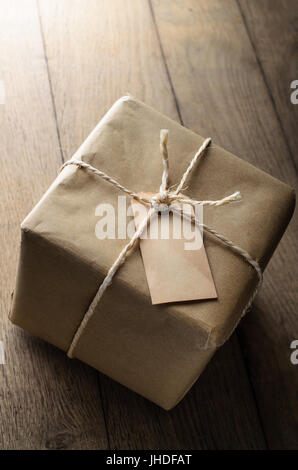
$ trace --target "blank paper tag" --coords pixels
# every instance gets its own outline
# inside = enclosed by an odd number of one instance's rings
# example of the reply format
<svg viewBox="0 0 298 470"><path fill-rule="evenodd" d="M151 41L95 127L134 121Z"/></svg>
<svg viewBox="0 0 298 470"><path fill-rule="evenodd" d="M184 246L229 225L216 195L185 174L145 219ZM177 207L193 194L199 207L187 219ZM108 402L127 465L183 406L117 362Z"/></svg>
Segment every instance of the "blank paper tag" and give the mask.
<svg viewBox="0 0 298 470"><path fill-rule="evenodd" d="M164 303L218 298L199 227L192 225L192 232L196 231L194 237L197 246L200 239L200 248L189 250L185 249L185 244L189 244L193 241L183 237L183 230L179 239L173 239L173 226L175 217L181 218L177 213L171 213L169 217L169 239L162 239L160 233L161 221L160 219L166 215L153 214L147 228L147 238L140 239L140 247L148 284L152 300L152 304L159 304ZM144 207L149 211L149 205L146 206L135 200L132 200L132 206L135 219L136 228L138 228L144 217L140 218L140 214L144 214ZM148 233L157 235L158 239L151 239ZM140 193L150 198L154 194L148 193ZM180 224L192 223L184 218Z"/></svg>

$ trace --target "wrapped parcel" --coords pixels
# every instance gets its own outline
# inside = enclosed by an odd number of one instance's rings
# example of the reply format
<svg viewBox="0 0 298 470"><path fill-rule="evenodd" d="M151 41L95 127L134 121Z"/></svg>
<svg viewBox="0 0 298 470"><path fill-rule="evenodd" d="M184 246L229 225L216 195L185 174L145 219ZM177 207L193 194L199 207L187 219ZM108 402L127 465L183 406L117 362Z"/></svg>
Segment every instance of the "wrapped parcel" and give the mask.
<svg viewBox="0 0 298 470"><path fill-rule="evenodd" d="M229 338L258 282L255 270L239 256L210 234L204 233L204 243L218 295L217 299L167 303L152 305L141 256L138 246L128 257L115 276L112 284L104 293L74 350L74 356L166 409L170 409L178 403L196 380L218 347ZM66 352L86 312L107 272L129 239L98 239L95 235L96 216L95 210L99 203L110 203L116 208L119 193L115 187L77 166L69 165L63 169L41 200L23 222L19 265L10 321ZM218 199L237 190L241 191L242 201L227 206L205 208L204 222L250 254L264 270L292 215L295 201L294 192L290 187L212 143L192 174L189 187L183 192L193 199ZM204 139L146 105L130 97L124 97L117 101L96 127L73 157L103 171L136 192L158 192L162 168L159 152L159 129L169 128L168 148L170 157L171 180L177 182ZM182 269L173 259L164 258L174 272Z"/></svg>

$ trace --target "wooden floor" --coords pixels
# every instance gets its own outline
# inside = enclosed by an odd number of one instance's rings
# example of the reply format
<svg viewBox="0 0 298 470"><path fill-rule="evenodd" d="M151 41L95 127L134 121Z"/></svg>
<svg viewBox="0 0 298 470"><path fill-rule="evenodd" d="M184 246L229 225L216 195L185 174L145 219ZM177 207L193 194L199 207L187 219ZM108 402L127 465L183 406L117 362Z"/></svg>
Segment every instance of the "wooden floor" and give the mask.
<svg viewBox="0 0 298 470"><path fill-rule="evenodd" d="M0 338L6 346L6 364L0 366L0 449L271 449L298 448L298 366L290 363L291 342L298 338L297 293L298 261L297 232L298 218L294 218L265 274L265 281L252 312L244 319L234 335L217 354L186 398L172 412L166 412L78 361L66 359L65 354L8 323L10 295L14 285L20 235L19 224L54 179L62 162L69 158L116 99L128 92L202 135L211 135L216 143L291 185L296 186L298 106L290 102L292 80L298 79L297 30L298 4L295 0L0 0L0 84L5 91L4 104L0 104L0 124L1 284Z"/></svg>

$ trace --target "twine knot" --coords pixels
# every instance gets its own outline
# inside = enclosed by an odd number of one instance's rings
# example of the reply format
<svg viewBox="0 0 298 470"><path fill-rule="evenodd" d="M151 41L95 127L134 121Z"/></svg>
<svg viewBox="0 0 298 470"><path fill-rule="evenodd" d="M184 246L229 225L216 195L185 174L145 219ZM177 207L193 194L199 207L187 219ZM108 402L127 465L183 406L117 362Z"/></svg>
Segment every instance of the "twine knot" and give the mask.
<svg viewBox="0 0 298 470"><path fill-rule="evenodd" d="M160 192L156 195L151 198L151 206L156 212L161 213L165 213L169 212L170 208L171 202L176 199L176 195L175 197L174 194L169 192L168 190L160 189Z"/></svg>

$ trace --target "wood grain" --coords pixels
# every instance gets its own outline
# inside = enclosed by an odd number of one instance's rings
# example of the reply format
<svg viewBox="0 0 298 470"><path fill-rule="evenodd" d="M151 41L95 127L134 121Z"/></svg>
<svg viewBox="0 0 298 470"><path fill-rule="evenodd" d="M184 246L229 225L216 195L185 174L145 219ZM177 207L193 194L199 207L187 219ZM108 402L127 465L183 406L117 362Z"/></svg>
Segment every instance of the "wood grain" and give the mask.
<svg viewBox="0 0 298 470"><path fill-rule="evenodd" d="M103 115L118 98L129 93L152 105L166 114L178 119L175 103L170 93L170 88L155 36L147 3L142 0L101 0L67 0L57 1L39 0L41 21L54 98L57 110L57 118L65 159L69 159L98 122Z"/></svg>
<svg viewBox="0 0 298 470"><path fill-rule="evenodd" d="M238 155L288 183L296 187L296 173L280 122L276 114L270 93L263 78L256 55L249 38L238 5L232 0L221 1L213 0L203 1L187 0L183 2L153 0L153 11L167 65L184 124L204 135L212 135L215 141ZM290 360L290 342L298 337L297 306L297 220L295 216L265 275L265 282L256 302L256 308L242 323L239 329L241 341L266 439L270 448L297 448L298 423L297 404L298 375Z"/></svg>
<svg viewBox="0 0 298 470"><path fill-rule="evenodd" d="M237 0L250 39L254 50L265 82L283 133L288 144L292 160L297 164L298 136L297 132L298 112L298 105L294 105L290 100L290 96L293 91L290 85L293 80L298 80L298 34L297 30L298 16L297 0Z"/></svg>
<svg viewBox="0 0 298 470"><path fill-rule="evenodd" d="M1 300L0 339L5 342L6 364L0 366L0 449L85 448L101 448L107 445L101 402L98 392L97 373L84 365L67 360L63 353L13 326L8 321L10 296L14 283L20 232L20 222L38 200L55 176L61 162L61 157L44 53L35 1L25 0L21 2L11 0L0 3L0 76L5 89L5 101L0 106L1 138L1 169L0 173L1 203L1 230L0 234L1 256Z"/></svg>
<svg viewBox="0 0 298 470"><path fill-rule="evenodd" d="M70 1L56 1L49 2L40 0L40 15L54 96L63 153L67 159L95 125L99 118L117 98L128 91L138 98L147 102L177 121L179 116L160 48L149 5L142 0L124 1ZM136 448L177 448L191 444L196 448L206 448L206 442L212 447L231 447L255 448L265 446L245 367L241 357L238 344L235 340L227 350L225 357L232 369L237 370L237 393L229 382L230 371L227 367L216 365L212 375L206 378L204 392L200 395L201 405L192 404L195 400L193 394L186 398L190 411L187 418L188 426L197 431L191 438L182 435L183 413L168 414L106 378L100 377L108 437L111 448L131 449ZM205 427L210 417L208 409L212 409L219 418L225 408L225 420L230 421L231 433L226 433L227 423L220 419L213 430L214 434L203 438L208 432ZM243 398L238 403L239 407L234 411L234 400L239 392ZM220 361L224 353L219 353L215 361ZM236 427L239 431L238 435L232 430Z"/></svg>
<svg viewBox="0 0 298 470"><path fill-rule="evenodd" d="M0 5L0 77L5 87L5 104L0 106L1 136L1 227L0 238L2 250L0 338L6 345L6 364L0 366L0 449L57 449L235 449L298 448L297 394L298 386L297 370L290 362L290 342L297 337L297 217L291 224L266 273L264 286L251 313L247 316L229 342L217 353L187 397L172 411L166 412L78 361L66 359L65 354L9 324L7 318L14 281L19 239L19 223L38 200L53 179L62 161L69 158L116 99L128 92L203 135L211 135L214 141L290 184L296 185L293 154L297 147L294 109L287 109L285 84L296 70L293 60L295 46L293 21L286 7L294 8L292 0L273 1L282 10L279 16L268 1L172 0L25 0L3 0ZM281 57L288 57L289 68L282 64ZM291 22L285 33L285 22Z"/></svg>

